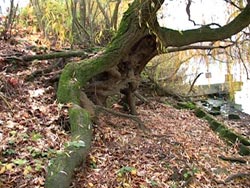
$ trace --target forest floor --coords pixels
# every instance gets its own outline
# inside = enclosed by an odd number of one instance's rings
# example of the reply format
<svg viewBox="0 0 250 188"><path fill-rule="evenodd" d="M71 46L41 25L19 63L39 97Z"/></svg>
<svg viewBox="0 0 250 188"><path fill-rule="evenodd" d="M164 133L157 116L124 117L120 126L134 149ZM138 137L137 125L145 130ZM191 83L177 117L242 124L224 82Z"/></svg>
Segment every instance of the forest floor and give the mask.
<svg viewBox="0 0 250 188"><path fill-rule="evenodd" d="M157 187L162 188L193 187L197 188L220 187L241 188L250 186L250 156L238 156L238 143L229 146L211 130L207 122L196 117L192 110L179 110L152 99L149 104L142 104L138 106L139 117L151 131L146 133L140 129L136 123L130 120L106 114L101 115L95 127L94 138L92 148L87 160L87 164L77 170L71 188L87 188L91 187L98 188L142 188ZM24 35L22 38L5 41L0 39L0 188L39 188L44 187L46 168L50 160L63 150L65 145L69 140L68 109L67 105L58 104L56 100L56 84L50 82L60 70L55 67L51 72L42 74L27 82L27 76L38 70L50 67L59 60L23 62L19 61L10 61L9 57L19 57L23 55L32 55L43 52L30 47L38 46L37 37L25 39ZM250 121L246 120L224 121L231 127L243 134L250 132ZM222 156L238 158L240 162L233 162L222 160Z"/></svg>

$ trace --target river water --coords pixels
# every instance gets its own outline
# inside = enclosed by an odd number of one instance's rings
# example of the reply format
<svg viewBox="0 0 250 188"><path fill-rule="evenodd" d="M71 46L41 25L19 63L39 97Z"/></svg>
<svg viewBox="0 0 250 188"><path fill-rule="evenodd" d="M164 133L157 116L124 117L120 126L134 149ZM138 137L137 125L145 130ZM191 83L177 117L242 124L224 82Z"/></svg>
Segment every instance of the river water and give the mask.
<svg viewBox="0 0 250 188"><path fill-rule="evenodd" d="M207 85L211 84L224 83L226 79L226 75L228 74L228 65L225 63L210 63L208 67L205 63L196 63L192 62L183 66L186 67L187 79L189 83L193 81L196 75L197 75L202 72L204 73L198 79L195 84L196 85ZM247 75L246 70L243 65L243 64L236 63L232 65L231 64L230 73L233 77L233 81L238 81L243 82L243 84L240 90L235 92L234 95L234 102L237 104L241 105L242 111L248 114L250 114L250 80L247 79ZM210 75L210 78L207 78L206 75ZM248 72L249 70L250 71L250 67L248 65ZM249 72L249 76L250 76L250 72Z"/></svg>

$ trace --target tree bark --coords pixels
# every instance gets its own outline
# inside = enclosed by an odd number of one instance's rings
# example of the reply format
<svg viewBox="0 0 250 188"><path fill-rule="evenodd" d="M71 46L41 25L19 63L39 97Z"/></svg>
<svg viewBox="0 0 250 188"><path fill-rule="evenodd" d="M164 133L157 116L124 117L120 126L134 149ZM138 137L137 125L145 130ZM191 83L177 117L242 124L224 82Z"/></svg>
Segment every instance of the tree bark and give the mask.
<svg viewBox="0 0 250 188"><path fill-rule="evenodd" d="M79 115L74 115L70 114L71 126L74 130L78 126L81 131L79 135L83 141L87 143L88 147L79 149L85 152L76 150L70 158L65 157L58 157L55 167L52 167L48 174L46 187L66 187L63 185L58 186L56 183L62 180L66 176L62 172L67 171L67 184L72 176L74 167L81 163L80 159L85 160L86 154L89 148L91 138L91 132L87 125L91 117L95 116L92 109L94 105L104 105L108 96L120 93L125 94L125 101L129 104L130 112L135 113L135 108L133 100L134 94L139 84L140 74L149 61L160 52L160 46L169 47L178 47L204 41L213 41L227 38L245 28L250 22L250 7L249 5L229 24L221 28L213 29L206 27L182 32L160 27L157 21L157 11L165 0L134 0L125 13L122 20L116 36L107 47L105 51L97 56L87 60L69 64L65 67L60 78L57 95L58 101L62 103L71 103L77 107L70 110L74 110L79 111ZM87 119L83 114L90 114ZM82 123L84 116L87 123ZM68 164L71 166L66 168L64 164ZM85 127L86 131L81 129ZM75 156L79 154L79 158Z"/></svg>
<svg viewBox="0 0 250 188"><path fill-rule="evenodd" d="M64 154L59 155L57 159L52 161L48 168L48 173L47 178L45 183L45 187L52 188L68 188L70 185L72 176L75 168L84 162L90 148L92 136L92 127L90 118L88 112L75 104L71 109L69 114L70 116L71 131L72 137L71 141L65 149Z"/></svg>

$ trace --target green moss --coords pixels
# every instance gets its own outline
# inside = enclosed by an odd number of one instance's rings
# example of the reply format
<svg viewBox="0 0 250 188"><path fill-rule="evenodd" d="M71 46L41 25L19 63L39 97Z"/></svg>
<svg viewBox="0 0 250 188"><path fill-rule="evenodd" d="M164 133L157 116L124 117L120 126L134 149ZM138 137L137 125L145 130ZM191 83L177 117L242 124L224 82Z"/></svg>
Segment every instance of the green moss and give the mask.
<svg viewBox="0 0 250 188"><path fill-rule="evenodd" d="M177 104L180 108L185 109L190 109L191 110L196 109L196 105L194 103L190 102L178 102Z"/></svg>
<svg viewBox="0 0 250 188"><path fill-rule="evenodd" d="M202 110L200 108L196 108L195 111L195 115L200 118L202 118L206 116L206 113Z"/></svg>
<svg viewBox="0 0 250 188"><path fill-rule="evenodd" d="M80 91L79 93L80 86L79 81L78 83L76 78L75 80L75 66L72 62L72 64L68 64L64 69L61 75L59 82L57 93L57 98L60 103L65 103L72 102L78 104L80 103L79 99Z"/></svg>
<svg viewBox="0 0 250 188"><path fill-rule="evenodd" d="M135 11L136 3L137 2L133 2L129 7L124 14L119 26L119 27L116 37L113 39L115 40L121 36L128 30L130 21L131 21L131 14Z"/></svg>
<svg viewBox="0 0 250 188"><path fill-rule="evenodd" d="M239 154L242 155L250 155L250 148L244 145L240 145Z"/></svg>
<svg viewBox="0 0 250 188"><path fill-rule="evenodd" d="M238 140L243 145L239 152L242 153L246 153L250 151L248 147L246 146L250 146L250 141L242 136L236 133L232 130L228 129L224 124L219 122L214 118L210 115L200 108L196 108L195 111L196 116L200 118L202 118L208 121L209 124L211 129L218 134L221 138L225 140L229 143L231 144L236 142Z"/></svg>
<svg viewBox="0 0 250 188"><path fill-rule="evenodd" d="M210 124L210 128L214 131L217 130L218 126L221 126L217 123L219 122L214 121L210 121L209 124Z"/></svg>
<svg viewBox="0 0 250 188"><path fill-rule="evenodd" d="M57 93L57 97L59 102L62 103L67 103L71 102L79 105L80 103L80 95L81 89L85 86L86 82L94 76L112 67L116 63L113 59L117 59L117 58L113 56L116 56L109 53L107 53L102 56L98 58L93 59L89 59L75 63L71 63L66 66L63 71L60 78Z"/></svg>
<svg viewBox="0 0 250 188"><path fill-rule="evenodd" d="M216 130L222 138L226 138L228 140L232 143L233 143L237 140L238 136L230 130L226 128L221 126L222 127L218 127L220 128Z"/></svg>
<svg viewBox="0 0 250 188"><path fill-rule="evenodd" d="M72 178L75 168L84 162L89 151L91 145L92 137L92 126L91 119L88 112L84 109L79 106L74 104L69 112L71 128L72 138L68 145L67 144L65 150L62 154L58 155L56 159L54 159L48 169L48 173L45 184L45 188L66 187L70 187L71 178Z"/></svg>
<svg viewBox="0 0 250 188"><path fill-rule="evenodd" d="M238 137L241 143L247 146L250 146L250 141L247 139L241 136Z"/></svg>
<svg viewBox="0 0 250 188"><path fill-rule="evenodd" d="M89 132L89 129L92 128L87 126L91 126L91 118L89 114L85 109L75 106L75 107L70 109L69 111L70 121L72 135L77 134L81 134L81 136L89 136L84 134L87 132Z"/></svg>
<svg viewBox="0 0 250 188"><path fill-rule="evenodd" d="M238 140L243 144L246 146L250 146L250 141L238 134L229 129L223 124L217 121L217 120L200 108L198 108L194 105L191 103L178 103L178 108L186 108L190 109L194 108L195 110L195 114L197 117L205 119L209 123L210 127L214 132L218 133L219 136L224 139L230 143L234 143Z"/></svg>
<svg viewBox="0 0 250 188"><path fill-rule="evenodd" d="M239 120L240 118L240 116L236 114L229 114L228 117L229 120Z"/></svg>

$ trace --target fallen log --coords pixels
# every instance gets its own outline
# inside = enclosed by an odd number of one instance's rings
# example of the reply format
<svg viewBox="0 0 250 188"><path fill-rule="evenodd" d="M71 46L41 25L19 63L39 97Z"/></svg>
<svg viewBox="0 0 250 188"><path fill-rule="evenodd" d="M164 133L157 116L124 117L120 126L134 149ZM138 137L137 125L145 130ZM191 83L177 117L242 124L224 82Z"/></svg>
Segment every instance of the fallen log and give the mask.
<svg viewBox="0 0 250 188"><path fill-rule="evenodd" d="M90 53L85 52L87 51L83 51L79 50L81 51L72 51L58 52L46 54L33 55L19 56L13 56L3 57L4 61L17 61L26 62L36 60L46 60L51 59L62 58L79 57L86 58L90 56Z"/></svg>

